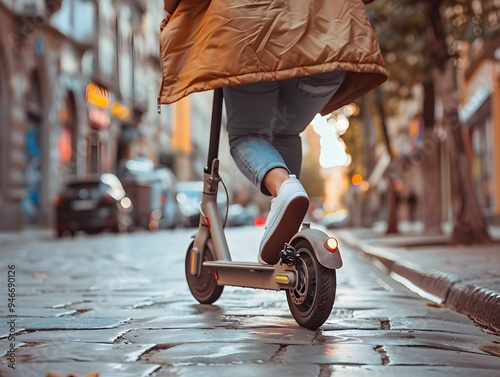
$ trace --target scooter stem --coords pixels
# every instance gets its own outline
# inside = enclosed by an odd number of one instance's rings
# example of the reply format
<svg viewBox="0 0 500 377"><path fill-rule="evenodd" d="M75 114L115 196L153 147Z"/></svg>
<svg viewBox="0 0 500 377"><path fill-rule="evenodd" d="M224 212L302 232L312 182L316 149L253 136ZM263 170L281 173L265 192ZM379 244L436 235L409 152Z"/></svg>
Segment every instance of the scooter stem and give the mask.
<svg viewBox="0 0 500 377"><path fill-rule="evenodd" d="M212 107L212 112L210 132L209 146L208 153L207 164L205 168L205 173L210 173L213 166L213 162L218 158L218 154L219 146L221 125L222 117L223 95L223 88L219 88L214 90L214 95Z"/></svg>

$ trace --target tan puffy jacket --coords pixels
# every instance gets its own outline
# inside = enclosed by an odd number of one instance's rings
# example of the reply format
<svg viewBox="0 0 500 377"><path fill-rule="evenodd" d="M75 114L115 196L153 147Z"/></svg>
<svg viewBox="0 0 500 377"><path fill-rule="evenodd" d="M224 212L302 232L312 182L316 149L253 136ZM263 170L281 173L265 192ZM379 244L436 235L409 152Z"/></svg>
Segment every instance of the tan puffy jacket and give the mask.
<svg viewBox="0 0 500 377"><path fill-rule="evenodd" d="M354 100L384 82L387 76L382 57L362 0L165 0L165 10L170 14L163 21L160 28L160 51L162 70L162 83L160 87L159 102L165 104L174 102L193 92L204 91L232 85L262 81L270 81L330 71L341 70L347 71L346 79L337 93L322 111L324 115Z"/></svg>

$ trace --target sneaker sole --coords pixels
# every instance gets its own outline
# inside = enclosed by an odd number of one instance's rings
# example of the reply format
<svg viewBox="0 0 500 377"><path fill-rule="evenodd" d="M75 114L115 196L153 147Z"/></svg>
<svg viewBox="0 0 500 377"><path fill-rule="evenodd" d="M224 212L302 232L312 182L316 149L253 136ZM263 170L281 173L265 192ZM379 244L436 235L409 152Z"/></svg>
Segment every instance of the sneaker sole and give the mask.
<svg viewBox="0 0 500 377"><path fill-rule="evenodd" d="M284 244L290 240L298 230L303 220L309 206L309 201L307 197L300 196L293 199L288 205L279 222L271 236L264 245L261 251L260 258L265 262L269 264L276 264L279 260L279 253L283 248Z"/></svg>

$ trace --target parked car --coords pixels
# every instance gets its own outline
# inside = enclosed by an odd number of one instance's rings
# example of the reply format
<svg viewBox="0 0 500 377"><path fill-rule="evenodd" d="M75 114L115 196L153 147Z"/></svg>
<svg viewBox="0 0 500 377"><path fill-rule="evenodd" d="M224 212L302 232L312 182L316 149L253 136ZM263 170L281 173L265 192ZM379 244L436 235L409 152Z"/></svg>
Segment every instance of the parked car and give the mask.
<svg viewBox="0 0 500 377"><path fill-rule="evenodd" d="M120 176L127 194L131 199L134 206L134 211L133 216L135 225L143 227L150 230L155 230L159 228L174 228L182 223L181 219L179 218L180 212L176 198L176 179L175 175L171 169L165 167L159 168L155 168L152 162L149 164L147 159L139 159L135 160L127 160Z"/></svg>
<svg viewBox="0 0 500 377"><path fill-rule="evenodd" d="M325 214L322 217L318 222L324 226L328 229L341 228L349 226L350 218L350 212L345 209L339 209L339 210Z"/></svg>
<svg viewBox="0 0 500 377"><path fill-rule="evenodd" d="M97 233L106 230L110 230L117 233L129 230L132 224L131 213L133 209L132 202L126 194L121 182L114 174L107 173L99 175L68 180L54 201L56 218L55 229L58 237L63 237L65 233L70 233L73 237L77 231L84 231L88 233Z"/></svg>
<svg viewBox="0 0 500 377"><path fill-rule="evenodd" d="M200 208L200 204L202 197L203 185L203 181L181 181L177 183L177 193L176 197L184 223L184 227L195 227L199 225ZM217 199L219 210L224 219L227 203L226 193L220 184L219 187L219 191L217 197Z"/></svg>
<svg viewBox="0 0 500 377"><path fill-rule="evenodd" d="M229 205L228 213L227 226L235 227L240 226L255 225L255 221L259 216L259 207L255 204L249 204L245 206L238 203L234 203Z"/></svg>

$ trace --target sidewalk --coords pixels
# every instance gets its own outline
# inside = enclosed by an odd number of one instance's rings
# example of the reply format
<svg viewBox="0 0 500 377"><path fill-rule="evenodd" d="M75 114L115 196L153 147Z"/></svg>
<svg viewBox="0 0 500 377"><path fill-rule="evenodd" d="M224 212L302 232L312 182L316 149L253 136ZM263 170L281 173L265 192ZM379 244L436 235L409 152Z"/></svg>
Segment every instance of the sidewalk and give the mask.
<svg viewBox="0 0 500 377"><path fill-rule="evenodd" d="M489 232L495 243L488 245L457 246L448 244L448 235L430 236L413 232L387 235L383 229L357 228L338 229L330 232L339 238L340 245L344 242L362 251L368 257L374 259L375 263L381 263L390 275L412 289L438 303L446 305L469 316L478 323L495 333L500 334L500 227L490 227Z"/></svg>

